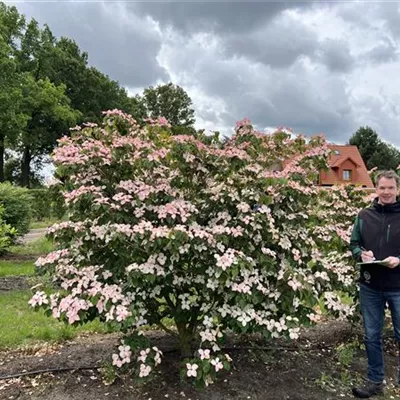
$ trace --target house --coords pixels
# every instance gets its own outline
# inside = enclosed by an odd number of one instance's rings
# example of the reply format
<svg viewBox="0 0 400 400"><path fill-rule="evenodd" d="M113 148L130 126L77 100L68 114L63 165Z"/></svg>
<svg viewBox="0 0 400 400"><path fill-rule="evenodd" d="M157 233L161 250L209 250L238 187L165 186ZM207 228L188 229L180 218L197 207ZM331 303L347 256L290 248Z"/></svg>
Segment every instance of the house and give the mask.
<svg viewBox="0 0 400 400"><path fill-rule="evenodd" d="M329 170L320 172L319 177L319 185L324 186L330 186L338 184L353 184L360 187L368 189L374 188L374 185L369 175L366 167L357 147L352 145L338 145L330 144L329 148L333 151L328 160Z"/></svg>

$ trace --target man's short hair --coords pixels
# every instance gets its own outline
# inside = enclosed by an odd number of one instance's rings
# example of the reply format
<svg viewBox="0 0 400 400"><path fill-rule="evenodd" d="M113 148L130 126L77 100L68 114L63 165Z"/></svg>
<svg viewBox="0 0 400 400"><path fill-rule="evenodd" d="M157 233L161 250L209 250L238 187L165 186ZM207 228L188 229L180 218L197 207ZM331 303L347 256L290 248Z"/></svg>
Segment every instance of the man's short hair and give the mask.
<svg viewBox="0 0 400 400"><path fill-rule="evenodd" d="M400 178L398 174L393 170L385 170L387 171L382 171L377 174L375 178L375 186L377 187L381 178L391 179L395 179L396 183L396 186L399 187L400 185Z"/></svg>

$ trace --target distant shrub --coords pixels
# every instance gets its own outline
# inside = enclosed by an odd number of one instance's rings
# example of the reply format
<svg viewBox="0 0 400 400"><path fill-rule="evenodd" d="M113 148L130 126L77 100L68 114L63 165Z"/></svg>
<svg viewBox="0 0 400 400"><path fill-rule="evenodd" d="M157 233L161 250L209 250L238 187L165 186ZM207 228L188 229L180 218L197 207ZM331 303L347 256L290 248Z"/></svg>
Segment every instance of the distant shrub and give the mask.
<svg viewBox="0 0 400 400"><path fill-rule="evenodd" d="M16 230L12 228L4 222L3 217L4 212L4 208L1 204L0 207L0 255L4 254L8 247L12 244L13 240L12 240L16 233Z"/></svg>
<svg viewBox="0 0 400 400"><path fill-rule="evenodd" d="M29 193L32 199L31 206L32 215L32 219L36 221L42 221L46 219L54 218L59 220L62 219L66 211L64 203L64 198L60 190L60 185L55 185L47 188L34 189L30 189Z"/></svg>
<svg viewBox="0 0 400 400"><path fill-rule="evenodd" d="M4 207L3 218L4 222L11 227L16 229L19 236L26 234L28 232L31 219L31 211L32 199L29 193L29 189L27 189L15 186L8 183L0 183L0 205Z"/></svg>
<svg viewBox="0 0 400 400"><path fill-rule="evenodd" d="M48 188L42 188L40 189L29 189L29 193L32 199L31 205L32 213L32 218L37 221L41 221L44 219L51 218L52 214L52 201L51 194Z"/></svg>
<svg viewBox="0 0 400 400"><path fill-rule="evenodd" d="M56 218L57 219L62 219L66 212L66 209L64 197L62 193L63 186L60 184L55 184L57 185L53 185L48 188L49 197L51 200L51 210L52 216Z"/></svg>
<svg viewBox="0 0 400 400"><path fill-rule="evenodd" d="M32 213L32 218L36 221L41 221L45 219L55 218L56 219L62 219L66 211L64 203L64 198L62 194L60 188L63 186L59 185L54 185L49 187L36 189L30 189L29 193L32 199L31 205Z"/></svg>

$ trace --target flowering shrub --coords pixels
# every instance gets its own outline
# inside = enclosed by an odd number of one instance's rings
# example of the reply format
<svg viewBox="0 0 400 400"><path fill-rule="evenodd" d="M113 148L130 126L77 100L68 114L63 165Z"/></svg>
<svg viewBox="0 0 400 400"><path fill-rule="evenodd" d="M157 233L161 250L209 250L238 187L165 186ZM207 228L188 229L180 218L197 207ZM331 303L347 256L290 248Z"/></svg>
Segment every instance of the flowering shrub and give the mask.
<svg viewBox="0 0 400 400"><path fill-rule="evenodd" d="M4 254L7 250L7 248L11 246L13 242L13 238L15 237L17 233L16 230L9 225L5 223L4 219L3 221L4 208L1 203L0 206L0 255Z"/></svg>
<svg viewBox="0 0 400 400"><path fill-rule="evenodd" d="M343 303L344 296L354 291L353 266L347 248L350 227L363 199L362 193L349 187L323 188L313 185L319 170L325 166L329 150L323 137L294 137L282 131L267 135L255 131L248 120L237 122L234 136L224 141L216 135L173 136L165 120L152 121L142 130L131 117L117 111L108 111L102 126L87 124L61 140L54 156L61 175L65 176L65 196L70 219L49 229L61 247L38 261L36 266L52 273L61 291L49 295L43 292L36 293L30 302L32 306L43 306L55 317L74 325L97 317L118 327L126 336L112 360L117 368L131 368L140 378L146 378L161 361L161 352L150 344L140 330L145 325L157 325L169 332L178 334L183 358L182 375L208 385L220 370L229 369L230 357L220 348L228 329L237 332L261 332L267 337L298 337L300 326L311 324L318 319L318 305L324 304L328 312L340 318L351 317L355 306ZM176 331L165 324L166 318L174 322ZM191 344L198 337L198 347L193 353Z"/></svg>

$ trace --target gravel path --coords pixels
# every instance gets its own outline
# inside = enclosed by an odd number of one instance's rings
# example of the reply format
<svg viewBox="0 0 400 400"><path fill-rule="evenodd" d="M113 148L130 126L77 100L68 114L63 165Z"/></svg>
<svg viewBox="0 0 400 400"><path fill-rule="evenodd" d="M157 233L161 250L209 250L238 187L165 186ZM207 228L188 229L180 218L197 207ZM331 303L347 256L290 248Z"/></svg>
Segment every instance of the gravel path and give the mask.
<svg viewBox="0 0 400 400"><path fill-rule="evenodd" d="M22 239L22 243L27 244L35 241L45 236L45 234L47 230L47 228L36 228L38 229L33 229L28 232Z"/></svg>

